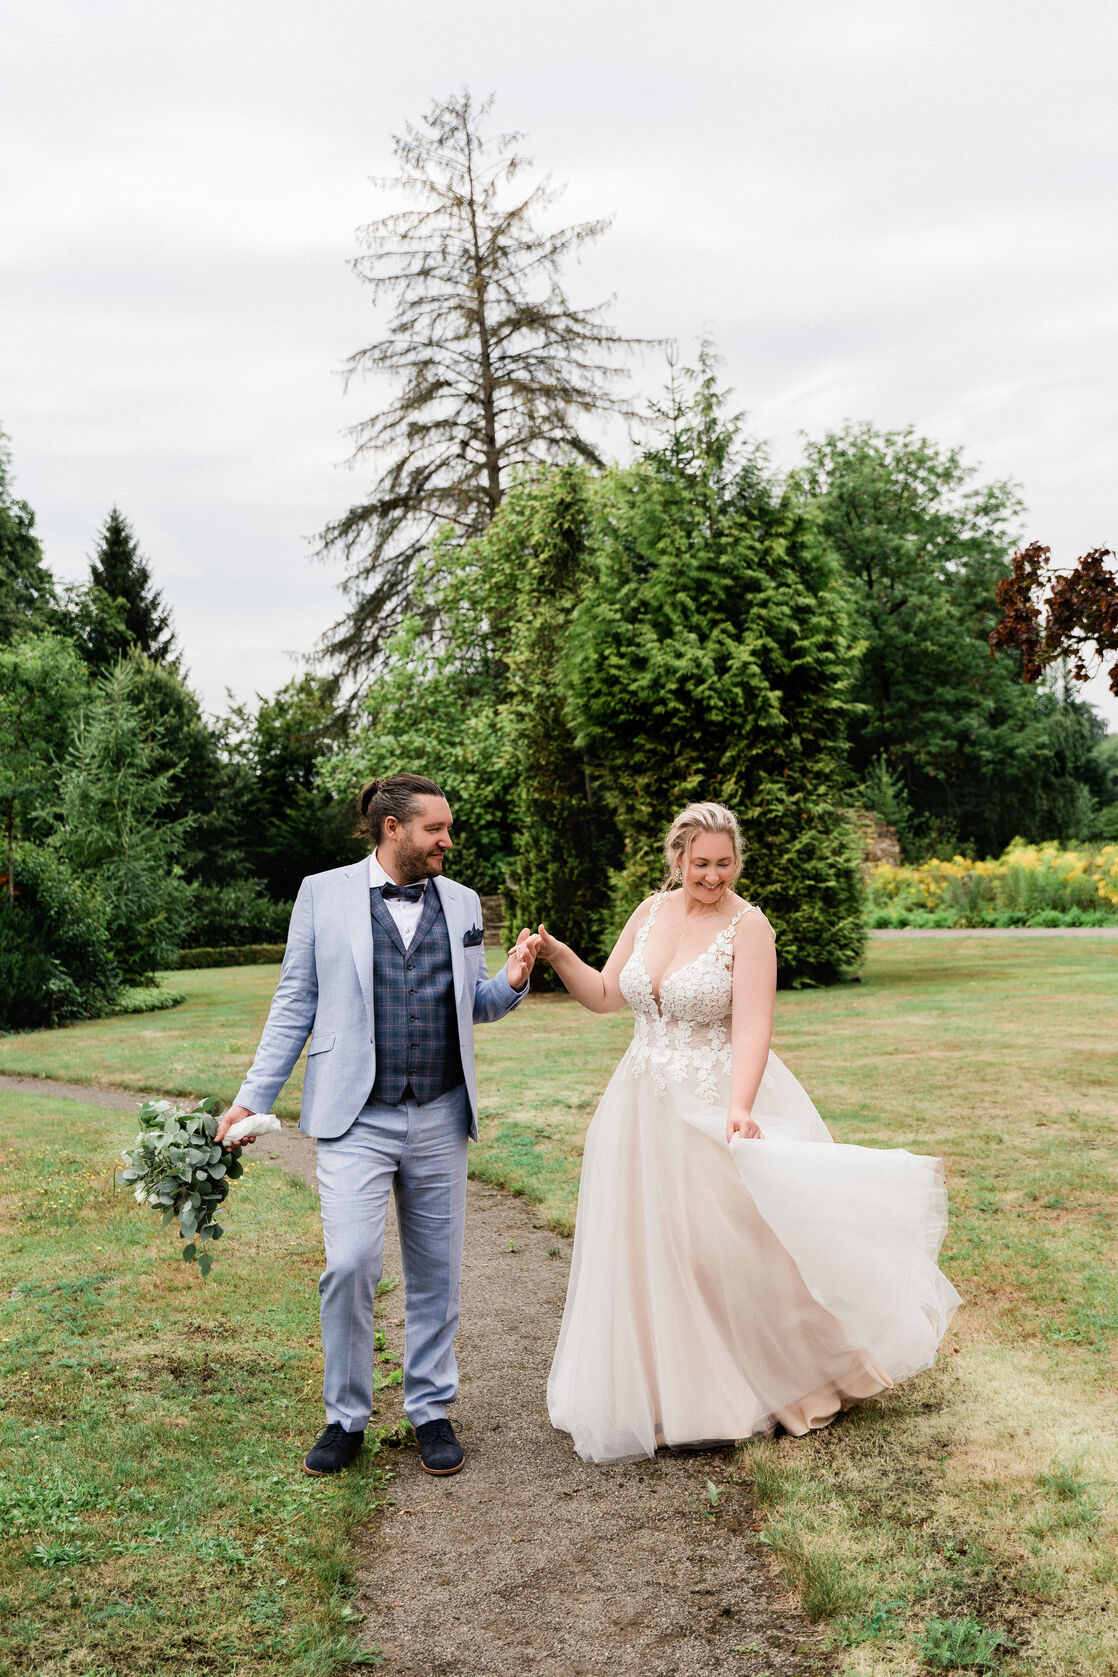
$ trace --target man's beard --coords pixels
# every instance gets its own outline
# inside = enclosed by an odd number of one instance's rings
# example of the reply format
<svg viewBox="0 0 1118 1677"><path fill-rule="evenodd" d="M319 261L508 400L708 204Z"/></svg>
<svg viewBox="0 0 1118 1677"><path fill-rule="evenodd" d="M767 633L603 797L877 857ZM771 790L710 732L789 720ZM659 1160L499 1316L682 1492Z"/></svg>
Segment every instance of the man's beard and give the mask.
<svg viewBox="0 0 1118 1677"><path fill-rule="evenodd" d="M402 834L397 849L397 866L402 877L400 883L409 884L432 877L438 877L441 873L441 853L431 851L426 847L413 844Z"/></svg>

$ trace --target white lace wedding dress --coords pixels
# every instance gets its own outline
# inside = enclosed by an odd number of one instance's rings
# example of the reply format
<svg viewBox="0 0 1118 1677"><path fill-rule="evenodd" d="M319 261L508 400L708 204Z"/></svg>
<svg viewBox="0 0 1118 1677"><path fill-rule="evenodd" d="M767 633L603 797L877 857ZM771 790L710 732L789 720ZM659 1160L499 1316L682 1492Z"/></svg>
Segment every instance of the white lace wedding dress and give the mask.
<svg viewBox="0 0 1118 1677"><path fill-rule="evenodd" d="M731 1069L730 1022L735 931L744 908L701 955L665 978L657 1001L645 964L645 946L662 898L656 898L619 980L635 1015L634 1038L605 1092L586 1137L572 1267L564 1316L547 1389L552 1424L570 1433L579 1456L597 1461L654 1454L656 1448L738 1439L781 1426L796 1435L826 1424L840 1409L929 1367L960 1298L935 1263L946 1228L947 1208L941 1161L906 1152L835 1144L805 1090L771 1053L753 1113L766 1139L725 1141Z"/></svg>

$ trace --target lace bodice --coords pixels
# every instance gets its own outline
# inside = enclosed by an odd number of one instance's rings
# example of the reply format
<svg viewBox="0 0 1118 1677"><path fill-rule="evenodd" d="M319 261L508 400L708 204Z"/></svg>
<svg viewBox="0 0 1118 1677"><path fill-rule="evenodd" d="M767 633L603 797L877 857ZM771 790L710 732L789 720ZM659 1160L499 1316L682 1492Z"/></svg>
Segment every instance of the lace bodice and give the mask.
<svg viewBox="0 0 1118 1677"><path fill-rule="evenodd" d="M754 905L746 904L699 955L664 978L658 1003L643 955L655 917L664 894L654 898L647 916L636 935L633 952L619 975L619 988L635 1013L634 1038L628 1062L636 1073L651 1072L656 1091L663 1094L668 1080L690 1083L701 1099L712 1102L719 1100L718 1075L728 1076L731 1069L730 1016L732 1004L733 932L745 914L756 911Z"/></svg>

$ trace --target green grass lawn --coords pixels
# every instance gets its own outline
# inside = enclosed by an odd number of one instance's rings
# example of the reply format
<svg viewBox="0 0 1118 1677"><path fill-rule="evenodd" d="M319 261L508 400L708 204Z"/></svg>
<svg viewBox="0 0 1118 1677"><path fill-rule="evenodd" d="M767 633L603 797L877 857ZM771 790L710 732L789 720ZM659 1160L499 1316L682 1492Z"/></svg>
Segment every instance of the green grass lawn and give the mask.
<svg viewBox="0 0 1118 1677"><path fill-rule="evenodd" d="M942 1262L966 1298L937 1369L806 1440L757 1441L740 1451L738 1471L751 1479L766 1542L812 1614L825 1622L849 1672L881 1674L983 1669L1069 1676L1118 1672L1118 1498L1118 1310L1115 1029L1118 1012L1118 946L1105 940L959 941L873 943L862 983L778 997L776 1047L811 1092L840 1140L942 1154L947 1163L953 1222ZM89 1452L89 1484L132 1483L154 1398L185 1424L168 1433L189 1510L168 1554L189 1565L201 1509L216 1497L215 1532L245 1551L295 1518L309 1548L302 1572L285 1558L283 1614L266 1633L287 1652L247 1651L237 1671L288 1669L327 1670L345 1596L327 1582L375 1482L329 1489L344 1517L321 1524L316 1490L297 1484L298 1445L315 1430L318 1382L313 1279L320 1258L310 1197L261 1170L235 1205L210 1293L168 1256L168 1238L128 1210L82 1209L37 1227L35 1195L67 1170L107 1184L108 1158L128 1125L82 1108L78 1137L54 1138L67 1107L5 1096L5 1256L20 1274L6 1308L41 1336L8 1353L8 1392L36 1386L42 1354L69 1333L66 1295L20 1293L19 1281L48 1289L59 1275L89 1287L89 1324L74 1335L114 1371L63 1363L51 1416ZM478 1036L483 1116L473 1173L532 1197L559 1229L572 1227L582 1138L598 1096L631 1033L626 1015L595 1019L562 997L540 997ZM276 968L175 973L189 1002L173 1011L0 1040L0 1070L180 1094L234 1094L268 1005ZM18 1527L8 1536L9 1603L100 1628L90 1642L89 1671L146 1671L144 1632L113 1607L113 1559L96 1548L98 1538L141 1543L159 1516L108 1499L78 1519L73 1547L100 1558L52 1566L32 1558L53 1527ZM250 1391L273 1449L238 1438L234 1484L226 1487L220 1405ZM204 1322L219 1312L220 1374L178 1389L158 1359L216 1361L183 1324ZM52 1422L26 1414L6 1423L34 1459L51 1452ZM117 1380L138 1406L119 1410L119 1444L77 1402L112 1410ZM235 1624L261 1586L250 1560L232 1569L240 1604ZM252 1254L270 1250L266 1287L277 1289L268 1330L255 1312L264 1275ZM184 1640L175 1670L219 1670ZM251 1272L253 1311L225 1278ZM150 1360L130 1385L145 1323ZM269 1392L236 1365L272 1372ZM278 1110L297 1109L297 1077ZM157 1601L155 1582L127 1601ZM308 1652L289 1651L305 1629ZM44 1138L55 1164L40 1166Z"/></svg>
<svg viewBox="0 0 1118 1677"><path fill-rule="evenodd" d="M232 1202L236 1230L206 1283L177 1257L177 1239L114 1185L114 1165L137 1126L117 1112L20 1093L0 1092L0 1438L0 1673L77 1677L303 1674L313 1677L348 1669L359 1657L349 1603L353 1537L382 1492L384 1453L375 1449L338 1481L312 1481L300 1471L300 1455L321 1425L316 1279L322 1261L315 1196L291 1178L268 1167L248 1168Z"/></svg>

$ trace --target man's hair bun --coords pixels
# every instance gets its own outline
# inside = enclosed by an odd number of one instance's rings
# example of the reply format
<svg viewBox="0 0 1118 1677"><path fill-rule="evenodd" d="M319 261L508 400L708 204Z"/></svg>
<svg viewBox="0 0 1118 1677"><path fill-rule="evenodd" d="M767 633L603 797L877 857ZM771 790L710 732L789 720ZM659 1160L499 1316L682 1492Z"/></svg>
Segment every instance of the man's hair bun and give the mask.
<svg viewBox="0 0 1118 1677"><path fill-rule="evenodd" d="M361 818L355 836L370 839L374 846L380 842L385 819L391 816L401 823L406 823L418 808L417 799L422 796L444 797L442 790L433 780L414 774L402 773L371 780L360 791L358 802Z"/></svg>
<svg viewBox="0 0 1118 1677"><path fill-rule="evenodd" d="M384 784L382 779L373 779L367 783L360 793L359 802L361 813L365 815L373 798L378 794Z"/></svg>

